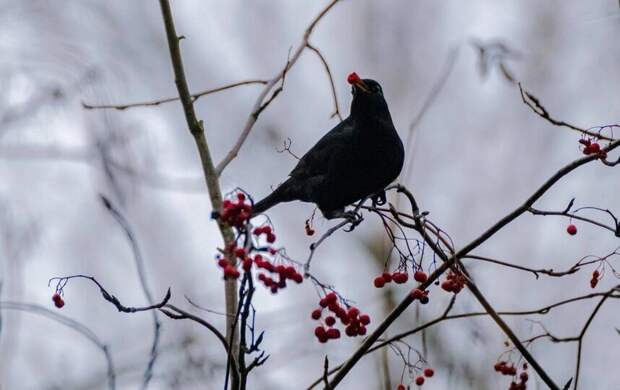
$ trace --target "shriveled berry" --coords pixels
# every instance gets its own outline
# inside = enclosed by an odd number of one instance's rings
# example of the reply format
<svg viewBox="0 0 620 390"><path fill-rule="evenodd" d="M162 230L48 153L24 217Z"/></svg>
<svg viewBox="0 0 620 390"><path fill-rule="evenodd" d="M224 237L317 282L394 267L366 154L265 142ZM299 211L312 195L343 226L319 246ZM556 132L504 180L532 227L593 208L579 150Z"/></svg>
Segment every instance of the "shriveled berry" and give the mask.
<svg viewBox="0 0 620 390"><path fill-rule="evenodd" d="M598 283L598 279L594 278L593 277L590 281L590 285L592 289L596 288L596 287Z"/></svg>
<svg viewBox="0 0 620 390"><path fill-rule="evenodd" d="M573 235L577 234L577 227L573 224L569 224L566 230L568 234Z"/></svg>
<svg viewBox="0 0 620 390"><path fill-rule="evenodd" d="M592 274L592 278L598 278L600 276L600 272L598 270L594 270Z"/></svg>
<svg viewBox="0 0 620 390"><path fill-rule="evenodd" d="M427 281L428 277L426 273L422 271L416 271L414 274L414 279L418 282L423 283Z"/></svg>
<svg viewBox="0 0 620 390"><path fill-rule="evenodd" d="M315 320L319 320L321 318L322 310L320 309L314 309L311 314L311 318Z"/></svg>
<svg viewBox="0 0 620 390"><path fill-rule="evenodd" d="M376 288L380 288L384 287L385 283L385 281L383 277L381 276L379 276L375 278L373 283Z"/></svg>
<svg viewBox="0 0 620 390"><path fill-rule="evenodd" d="M428 377L430 377L428 378L433 377L434 373L434 370L431 368L426 368L424 371L424 376Z"/></svg>

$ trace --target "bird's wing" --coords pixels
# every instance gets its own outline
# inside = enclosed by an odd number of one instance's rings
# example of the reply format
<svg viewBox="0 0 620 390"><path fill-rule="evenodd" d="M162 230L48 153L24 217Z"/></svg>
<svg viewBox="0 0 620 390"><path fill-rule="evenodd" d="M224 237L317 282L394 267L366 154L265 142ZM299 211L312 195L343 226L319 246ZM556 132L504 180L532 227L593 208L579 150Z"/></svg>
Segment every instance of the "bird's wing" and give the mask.
<svg viewBox="0 0 620 390"><path fill-rule="evenodd" d="M351 121L347 118L336 126L326 134L301 158L296 166L291 172L289 176L296 178L306 178L327 173L330 159L338 153L344 148L350 145L352 141L353 129Z"/></svg>

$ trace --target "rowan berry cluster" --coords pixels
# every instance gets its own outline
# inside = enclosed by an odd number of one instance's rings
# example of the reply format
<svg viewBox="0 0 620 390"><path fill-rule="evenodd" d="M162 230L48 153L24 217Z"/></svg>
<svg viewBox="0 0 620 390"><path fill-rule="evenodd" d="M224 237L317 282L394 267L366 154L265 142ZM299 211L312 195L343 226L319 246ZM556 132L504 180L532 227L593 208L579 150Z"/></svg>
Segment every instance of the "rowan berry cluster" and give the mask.
<svg viewBox="0 0 620 390"><path fill-rule="evenodd" d="M434 371L432 368L428 367L423 370L422 374L417 376L414 381L414 382L417 386L421 386L425 383L426 379L426 378L430 378L434 376ZM406 390L406 386L402 383L397 386L396 390Z"/></svg>
<svg viewBox="0 0 620 390"><path fill-rule="evenodd" d="M351 306L347 308L341 305L338 301L338 296L335 292L331 292L320 299L319 304L320 307L312 311L311 316L313 320L321 321L322 325L315 327L315 335L320 343L325 343L330 339L338 339L342 336L339 329L335 327L337 322L336 317L344 327L345 334L350 337L363 336L368 332L366 326L370 324L371 320L369 314L362 314L357 307ZM328 315L323 316L325 310Z"/></svg>
<svg viewBox="0 0 620 390"><path fill-rule="evenodd" d="M52 297L52 301L54 302L55 307L57 307L59 309L63 307L65 303L61 296L57 291L56 293L54 293Z"/></svg>
<svg viewBox="0 0 620 390"><path fill-rule="evenodd" d="M514 378L509 387L508 390L527 390L527 383L529 376L527 372L528 367L527 363L523 363L522 370L518 377L518 383L517 380L517 375L518 371L514 364L509 364L505 361L498 361L494 366L495 371L502 375L515 377Z"/></svg>
<svg viewBox="0 0 620 390"><path fill-rule="evenodd" d="M248 222L252 215L252 207L250 203L246 203L246 195L240 191L237 195L237 202L229 199L224 200L222 204L222 210L219 214L219 219L229 225L237 228L241 228Z"/></svg>
<svg viewBox="0 0 620 390"><path fill-rule="evenodd" d="M442 289L448 292L452 292L455 294L457 294L464 288L466 279L464 275L458 272L456 273L451 270L448 274L445 281L441 285Z"/></svg>
<svg viewBox="0 0 620 390"><path fill-rule="evenodd" d="M251 216L251 205L246 202L246 194L239 192L235 195L236 201L228 199L223 201L223 211L217 215L222 221L236 228L239 232L238 241L245 245L238 247L236 241L228 244L225 251L227 258L217 256L217 262L224 274L224 279L238 279L241 275L241 271L248 273L255 267L266 272L259 272L257 277L260 282L274 294L287 286L287 280L291 280L299 284L303 282L303 275L297 271L294 265L285 262L286 258L276 255L280 252L270 245L276 241L276 236L271 226L267 225L258 226L252 229L249 220ZM259 245L263 239L267 243L266 247Z"/></svg>
<svg viewBox="0 0 620 390"><path fill-rule="evenodd" d="M402 284L408 282L408 273L404 272L397 271L392 274L385 272L375 278L373 283L376 288L382 288L388 283L393 282L397 284Z"/></svg>
<svg viewBox="0 0 620 390"><path fill-rule="evenodd" d="M607 157L607 152L602 150L599 144L591 139L587 138L583 138L578 141L583 147L582 151L584 155L589 155L596 154L599 158L604 159Z"/></svg>

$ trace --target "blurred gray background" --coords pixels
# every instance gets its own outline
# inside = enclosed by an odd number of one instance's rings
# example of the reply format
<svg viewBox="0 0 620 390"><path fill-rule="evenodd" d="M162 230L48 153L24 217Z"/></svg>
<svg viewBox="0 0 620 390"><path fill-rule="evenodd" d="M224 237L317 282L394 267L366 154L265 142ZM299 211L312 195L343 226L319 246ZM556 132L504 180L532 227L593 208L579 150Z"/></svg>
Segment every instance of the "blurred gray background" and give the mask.
<svg viewBox="0 0 620 390"><path fill-rule="evenodd" d="M202 180L199 159L178 102L123 111L84 109L81 104L129 103L177 95L159 8L156 1L6 1L0 1L0 301L37 303L53 309L49 277L81 273L94 276L127 305L145 304L128 242L97 196L104 193L122 210L135 232L146 261L148 281L157 298L171 285L174 301L222 327L223 317L189 307L183 295L212 310L223 310L223 283L213 258L220 240ZM455 54L453 67L437 97L416 126L402 183L410 187L423 208L461 247L525 199L552 173L579 155L577 134L542 121L522 103L518 88L500 73L496 61L482 62L471 42L501 42L511 53L501 59L517 80L537 96L555 117L586 127L618 122L620 10L617 1L342 1L320 22L310 40L330 63L342 112L347 115L350 95L345 76L352 71L380 81L402 139L410 137L409 127ZM309 21L323 8L326 1L176 1L172 2L190 86L193 92L247 79L272 77L285 64L289 48L297 46ZM260 118L243 149L222 176L223 192L239 186L260 198L285 177L296 161L278 150L288 136L295 154L302 154L336 122L328 79L317 56L307 50L287 76L283 92ZM0 383L3 389L97 389L106 387L106 365L100 351L74 331L33 313L1 310ZM313 337L314 322L308 316L319 300L310 282L273 296L262 288L257 294L258 326L266 330L264 349L273 356L251 378L251 389L302 389L321 375L324 354L335 364L347 358L360 339L348 339L321 345ZM428 360L437 373L424 389L504 389L510 380L493 372L493 364L504 349L504 336L489 319L482 317L445 322L427 331ZM393 288L392 295L372 287L372 280L381 270L388 246L379 219L371 216L353 233L338 232L319 249L313 262L314 273L371 314L376 324L393 302L401 299L410 287ZM604 255L618 247L617 237L581 223L576 237L565 234L566 219L525 215L499 233L475 252L535 268L567 269L585 254ZM111 350L121 389L139 388L153 333L150 314L119 314L90 283L75 279L65 289L66 306L59 312L88 326ZM222 350L213 336L195 324L163 318L161 353L155 367L151 389L222 389L224 363ZM529 310L592 291L588 284L591 268L563 278L540 277L487 264L469 263L477 283L498 310ZM585 340L581 389L620 389L618 303L612 300L596 318ZM199 99L196 104L216 161L221 159L239 134L261 86L245 86ZM599 206L620 213L618 171L594 162L567 177L541 200L539 208L562 209L573 196L579 205ZM380 389L400 383L403 362L389 350L366 357L341 384L342 389ZM304 220L311 215L314 206L293 202L270 211L279 241L293 258L304 260L313 239L304 235ZM554 379L563 383L573 375L576 345L540 340L529 347ZM563 337L577 334L596 301L588 300L536 317L553 333ZM438 290L417 317L413 308L387 334L407 329L442 312L450 295ZM506 319L522 339L541 333L541 328L522 317ZM481 309L466 290L458 298L455 313ZM596 289L602 291L619 282L609 272ZM333 224L317 217L318 234ZM532 374L530 389L545 389ZM419 335L406 340L421 351Z"/></svg>

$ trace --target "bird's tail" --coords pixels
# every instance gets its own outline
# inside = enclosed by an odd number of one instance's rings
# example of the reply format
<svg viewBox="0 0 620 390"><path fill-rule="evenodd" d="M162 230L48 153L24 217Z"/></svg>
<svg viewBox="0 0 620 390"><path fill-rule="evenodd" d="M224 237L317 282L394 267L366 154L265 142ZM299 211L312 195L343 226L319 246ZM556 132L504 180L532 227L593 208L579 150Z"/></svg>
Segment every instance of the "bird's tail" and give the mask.
<svg viewBox="0 0 620 390"><path fill-rule="evenodd" d="M263 199L253 205L252 214L255 215L262 213L266 211L272 207L282 202L286 202L291 201L296 199L293 189L293 183L292 178L290 178L275 189L272 193Z"/></svg>

